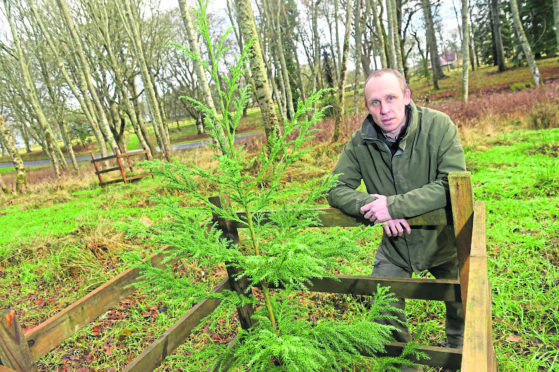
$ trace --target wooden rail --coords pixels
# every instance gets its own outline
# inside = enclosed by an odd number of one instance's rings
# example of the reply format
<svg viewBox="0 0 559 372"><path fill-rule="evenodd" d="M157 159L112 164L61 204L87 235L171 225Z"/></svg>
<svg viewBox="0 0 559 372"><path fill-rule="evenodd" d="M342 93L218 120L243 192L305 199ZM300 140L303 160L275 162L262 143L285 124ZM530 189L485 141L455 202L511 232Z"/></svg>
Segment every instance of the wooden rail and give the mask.
<svg viewBox="0 0 559 372"><path fill-rule="evenodd" d="M419 350L429 355L430 359L415 361L421 364L471 372L497 371L497 365L492 343L491 314L491 292L488 278L485 235L485 207L483 202L473 202L469 172L449 175L451 208L438 210L408 220L410 225L454 225L460 266L460 280L435 280L338 275L336 280L329 278L314 278L309 289L313 291L359 295L369 295L375 291L378 284L391 287L391 291L399 297L443 301L462 301L465 308L465 326L464 345L462 350L422 345ZM14 312L0 311L0 372L36 371L35 361L49 352L64 340L99 316L133 291L129 284L135 282L139 274L136 269L129 269L30 331L23 333L19 327ZM156 368L188 337L195 326L218 306L219 300L205 300L196 305L126 367L125 371L150 371ZM322 209L321 220L324 227L340 226L351 227L368 223L363 220L345 215L335 208ZM239 240L237 229L247 226L231 221L216 219L218 226L233 244ZM247 283L227 279L214 288L215 293L230 288L243 293ZM238 312L243 328L251 327L252 322L250 309L240 308ZM400 343L393 343L386 348L389 355L398 355L405 345ZM167 249L151 257L153 265L159 267ZM219 199L212 199L213 203L220 203Z"/></svg>
<svg viewBox="0 0 559 372"><path fill-rule="evenodd" d="M95 169L95 173L98 177L100 186L104 187L105 185L122 182L126 184L133 181L136 181L148 176L153 176L149 173L144 173L133 175L127 175L126 167L123 163L122 159L126 159L129 171L134 173L133 164L130 157L141 155L145 156L146 160L150 160L149 152L146 148L142 151L129 152L121 153L115 146L113 155L100 158L96 158L93 152L90 153L92 158L91 162ZM120 178L107 181L103 181L102 174L115 172L120 171ZM100 164L107 163L108 161L116 158L117 165L116 167L101 169Z"/></svg>

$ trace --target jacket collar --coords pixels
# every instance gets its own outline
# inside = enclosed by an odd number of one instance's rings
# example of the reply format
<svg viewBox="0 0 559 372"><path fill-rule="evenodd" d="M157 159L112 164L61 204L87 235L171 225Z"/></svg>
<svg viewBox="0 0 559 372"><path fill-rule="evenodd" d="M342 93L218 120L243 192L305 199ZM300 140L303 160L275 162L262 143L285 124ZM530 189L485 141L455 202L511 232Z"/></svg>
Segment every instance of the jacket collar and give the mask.
<svg viewBox="0 0 559 372"><path fill-rule="evenodd" d="M401 149L405 149L407 139L412 138L417 130L419 118L418 111L416 106L411 99L410 102L406 107L406 112L407 128L406 132L401 140L399 145ZM361 129L363 140L365 142L369 141L382 140L379 136L383 135L379 133L380 129L376 124L371 114L368 114L363 123Z"/></svg>

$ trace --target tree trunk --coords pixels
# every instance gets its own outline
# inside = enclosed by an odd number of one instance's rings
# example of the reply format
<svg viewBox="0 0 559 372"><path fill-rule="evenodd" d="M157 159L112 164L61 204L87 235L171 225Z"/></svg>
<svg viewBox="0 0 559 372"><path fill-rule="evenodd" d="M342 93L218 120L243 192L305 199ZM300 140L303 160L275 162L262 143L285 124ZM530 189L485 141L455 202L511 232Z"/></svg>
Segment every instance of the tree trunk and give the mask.
<svg viewBox="0 0 559 372"><path fill-rule="evenodd" d="M513 24L517 32L521 46L525 55L533 77L535 85L539 88L541 84L540 74L526 36L522 27L520 20L519 13L516 0L510 0L510 4L513 17Z"/></svg>
<svg viewBox="0 0 559 372"><path fill-rule="evenodd" d="M11 192L4 182L2 176L1 172L0 175L0 191L1 191L6 194L10 194Z"/></svg>
<svg viewBox="0 0 559 372"><path fill-rule="evenodd" d="M199 56L201 56L196 36L187 6L186 0L178 0L181 15L185 28L188 40L190 50ZM211 109L217 118L217 114L210 88L205 73L201 64L197 60L193 60L196 75L198 79L198 83L200 84L200 89L207 107Z"/></svg>
<svg viewBox="0 0 559 372"><path fill-rule="evenodd" d="M334 132L332 138L332 142L338 142L342 136L342 126L344 121L345 111L345 80L347 69L347 63L349 52L350 32L351 34L352 22L353 0L348 0L345 24L345 33L343 42L342 57L340 65L340 70L338 82L337 103L338 107L335 110Z"/></svg>
<svg viewBox="0 0 559 372"><path fill-rule="evenodd" d="M83 48L81 39L76 30L67 5L66 0L57 0L57 3L64 16L64 20L73 41L78 63L81 70L90 94L94 102L100 121L99 125L103 134L110 145L112 149L117 146L116 142L112 135L107 118L102 105L92 81L91 72Z"/></svg>
<svg viewBox="0 0 559 372"><path fill-rule="evenodd" d="M553 4L554 17L555 29L557 45L557 49L559 50L559 0L552 0Z"/></svg>
<svg viewBox="0 0 559 372"><path fill-rule="evenodd" d="M160 110L154 85L144 56L144 52L138 26L132 12L130 0L123 0L124 11L119 6L119 10L124 25L132 44L133 53L141 72L142 80L146 94L147 101L151 116L153 126L155 131L159 132L159 138L161 139L160 148L167 161L172 162L170 151L171 152L169 139L165 127L162 114Z"/></svg>
<svg viewBox="0 0 559 372"><path fill-rule="evenodd" d="M134 79L128 80L127 88L131 96L131 98L134 108L130 114L136 116L136 121L140 130L150 148L151 155L157 154L157 148L153 145L153 141L149 140L149 134L143 119L141 105L139 101L139 96L136 85ZM159 137L158 131L155 131L156 140L159 144L161 141Z"/></svg>
<svg viewBox="0 0 559 372"><path fill-rule="evenodd" d="M379 44L378 50L381 60L381 64L383 68L389 67L388 63L386 51L385 40L383 36L384 32L380 19L376 3L381 4L381 0L367 0L373 2L372 8L374 27L378 35ZM375 64L376 66L376 58L374 58Z"/></svg>
<svg viewBox="0 0 559 372"><path fill-rule="evenodd" d="M364 26L367 22L367 19L370 12L370 2L366 0L365 10L363 14L364 19L361 21L361 0L357 0L355 4L354 14L355 36L355 63L354 86L354 98L353 96L354 109L353 111L355 115L358 113L358 110L360 98L359 89L362 79L361 68L360 70L361 65L362 37Z"/></svg>
<svg viewBox="0 0 559 372"><path fill-rule="evenodd" d="M313 43L314 47L314 62L312 65L312 74L311 78L312 82L312 90L313 94L317 90L318 78L318 71L320 71L321 62L320 53L320 40L318 32L318 7L321 1L322 0L315 0L315 3L311 10L312 16ZM316 110L316 103L313 103L314 110Z"/></svg>
<svg viewBox="0 0 559 372"><path fill-rule="evenodd" d="M293 99L289 79L289 74L283 51L283 39L280 27L280 19L281 9L272 9L269 1L265 1L264 4L272 33L273 36L271 40L273 45L272 46L276 51L279 61L282 80L285 91L285 97L287 113L287 118L292 119L294 115ZM284 6L281 1L273 3L280 7Z"/></svg>
<svg viewBox="0 0 559 372"><path fill-rule="evenodd" d="M468 0L462 0L462 13L461 11L462 19L462 51L463 55L462 78L462 93L464 105L468 103L468 91L469 69L469 52L470 42L469 44L470 29L468 19Z"/></svg>
<svg viewBox="0 0 559 372"><path fill-rule="evenodd" d="M441 69L438 50L436 36L433 19L431 8L429 0L421 0L421 2L424 14L427 44L429 49L430 57L432 68L434 89L438 90L439 88L438 81L444 76Z"/></svg>
<svg viewBox="0 0 559 372"><path fill-rule="evenodd" d="M15 181L17 193L24 193L26 189L27 183L27 178L24 165L15 145L12 135L9 131L2 116L0 116L0 135L2 138L2 143L5 144L7 150L14 165L16 172L16 181Z"/></svg>
<svg viewBox="0 0 559 372"><path fill-rule="evenodd" d="M28 69L28 63L23 52L20 40L12 16L10 6L8 0L4 0L4 6L7 18L11 31L15 47L16 47L17 57L27 93L27 97L42 128L48 151L52 157L52 161L51 164L57 177L60 177L60 170L58 164L55 159L55 147L56 145L54 135L51 127L43 111L36 93L36 91L33 80Z"/></svg>
<svg viewBox="0 0 559 372"><path fill-rule="evenodd" d="M71 142L71 138L69 137L64 119L62 118L59 124L60 131L66 148L69 153L71 159L72 165L75 171L78 171L79 168L78 165L74 150Z"/></svg>
<svg viewBox="0 0 559 372"><path fill-rule="evenodd" d="M26 150L27 153L31 153L32 151L30 144L30 141L26 126L24 125L26 124L22 124L18 126L19 131L24 142Z"/></svg>
<svg viewBox="0 0 559 372"><path fill-rule="evenodd" d="M387 14L389 22L389 29L391 32L391 37L393 45L394 60L394 68L404 74L404 69L402 59L402 49L400 45L400 36L399 32L400 28L400 21L397 15L397 5L395 0L386 0L387 2Z"/></svg>
<svg viewBox="0 0 559 372"><path fill-rule="evenodd" d="M245 42L250 42L250 65L258 102L262 115L266 137L270 139L274 132L278 132L278 122L272 99L261 50L251 5L249 0L235 0L237 12L238 23Z"/></svg>
<svg viewBox="0 0 559 372"><path fill-rule="evenodd" d="M505 64L504 51L502 39L501 28L501 24L499 14L499 0L491 0L490 6L491 12L492 27L494 45L495 55L495 63L498 67L498 71L502 72L506 70Z"/></svg>

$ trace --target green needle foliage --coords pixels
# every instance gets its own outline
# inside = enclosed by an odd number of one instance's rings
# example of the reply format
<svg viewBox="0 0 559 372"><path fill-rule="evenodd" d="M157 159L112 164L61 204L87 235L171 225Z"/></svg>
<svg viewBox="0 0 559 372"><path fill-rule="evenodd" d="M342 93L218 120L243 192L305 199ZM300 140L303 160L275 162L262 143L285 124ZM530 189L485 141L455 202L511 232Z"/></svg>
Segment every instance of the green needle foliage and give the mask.
<svg viewBox="0 0 559 372"><path fill-rule="evenodd" d="M213 79L219 91L221 117L194 98L186 98L204 113L208 132L214 139L216 167L206 169L190 164L155 162L147 164L171 192L166 196L155 196L167 219L148 231L139 225L131 231L145 235L152 242L172 245L176 248L169 258L178 258L195 262L208 270L216 269L225 262L239 269L240 274L234 279L246 277L249 283L246 296L232 291L210 293L208 285L186 275L181 276L168 269L155 268L138 256L133 257L136 266L142 269L143 285L149 284L149 289L163 292L179 301L194 303L207 298L220 298L222 306L234 307L248 304L255 307L255 325L249 330L240 330L236 347L223 350L221 369L232 367L254 370L310 371L331 369L342 370L365 358L361 354L373 355L383 351L385 345L390 341L392 328L374 323L375 318L390 317L384 312L396 310L389 303L395 299L384 289L380 289L370 310L364 308L351 322L311 321L308 308L302 308L296 299L296 293L307 290L312 278L334 277L335 269L341 261L354 259L359 251L358 240L364 231L331 230L325 233L311 227L319 225L319 215L314 206L336 182L335 177L318 180L303 187L283 181L286 171L313 149L305 143L312 139L313 127L323 116L323 112L313 112L312 105L320 100L322 92L314 94L305 102L299 102L294 118L284 124L282 130L268 139L267 147L259 156L257 170L246 170L250 160L244 146L235 146L235 133L243 108L249 103L248 86L240 87L239 82L248 64L248 46L224 76L218 76L219 59L224 53L223 37L219 45L213 45L212 60L206 62L183 46L185 57L200 61ZM246 239L233 245L211 221L221 217L247 227ZM204 36L208 33L204 4L200 4L201 11L197 13L198 28ZM221 206L214 205L209 199L219 193ZM380 364L386 370L392 361L403 362L398 359L388 359ZM270 292L269 285L285 289ZM194 207L181 207L185 203ZM261 296L251 295L261 291Z"/></svg>

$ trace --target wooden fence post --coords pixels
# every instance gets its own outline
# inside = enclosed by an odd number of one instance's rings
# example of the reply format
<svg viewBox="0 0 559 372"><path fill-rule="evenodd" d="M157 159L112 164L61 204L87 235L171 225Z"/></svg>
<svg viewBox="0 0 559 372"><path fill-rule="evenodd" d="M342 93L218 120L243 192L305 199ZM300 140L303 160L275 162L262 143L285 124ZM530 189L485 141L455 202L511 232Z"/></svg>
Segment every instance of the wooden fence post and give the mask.
<svg viewBox="0 0 559 372"><path fill-rule="evenodd" d="M116 146L114 149L116 157L116 159L120 168L121 175L123 180L126 185L127 183L127 179L125 174L125 170L122 161L121 154L118 148Z"/></svg>
<svg viewBox="0 0 559 372"><path fill-rule="evenodd" d="M466 312L470 264L470 253L472 241L473 221L473 193L470 172L454 172L448 177L455 235L456 239L457 251L459 266L461 291L464 314Z"/></svg>
<svg viewBox="0 0 559 372"><path fill-rule="evenodd" d="M104 184L103 183L102 178L99 167L97 164L97 161L93 152L90 152L92 157L92 162L96 171L96 173L98 177L100 185Z"/></svg>
<svg viewBox="0 0 559 372"><path fill-rule="evenodd" d="M234 221L224 219L214 214L213 216L213 220L217 225L231 245L239 245L239 237L237 228ZM239 280L236 278L241 271L225 262L226 268L228 274L230 287L240 295L247 297L252 295L245 292L249 285L246 277L244 277ZM249 329L253 324L253 320L252 318L255 308L249 305L236 308L237 310L242 329ZM219 196L209 198L211 203L220 208L222 207L222 202Z"/></svg>
<svg viewBox="0 0 559 372"><path fill-rule="evenodd" d="M31 372L38 371L29 349L25 336L18 323L15 316L15 312L10 310L2 310L0 313L0 360L4 366L19 372Z"/></svg>

